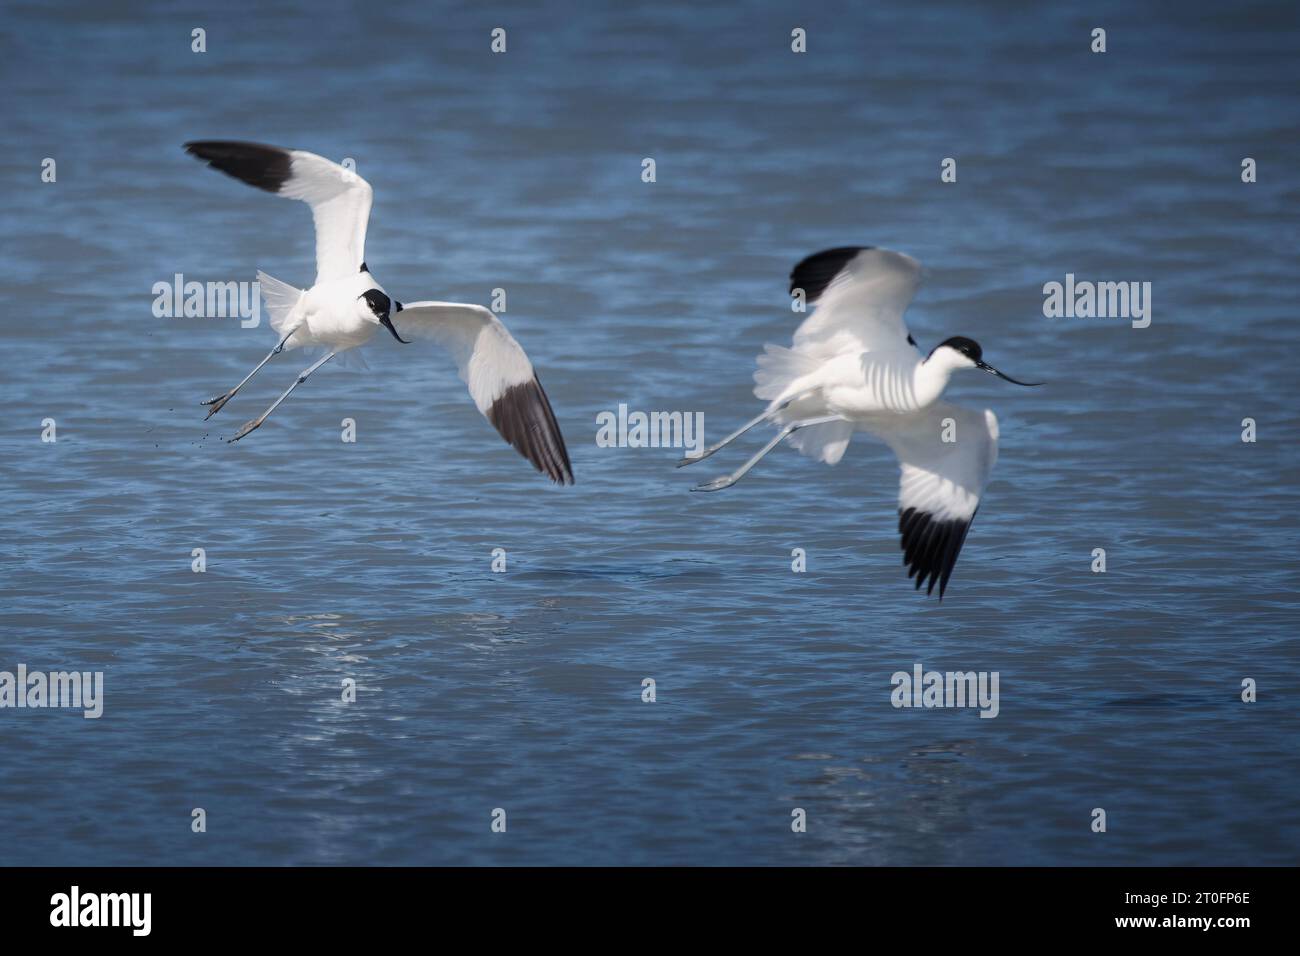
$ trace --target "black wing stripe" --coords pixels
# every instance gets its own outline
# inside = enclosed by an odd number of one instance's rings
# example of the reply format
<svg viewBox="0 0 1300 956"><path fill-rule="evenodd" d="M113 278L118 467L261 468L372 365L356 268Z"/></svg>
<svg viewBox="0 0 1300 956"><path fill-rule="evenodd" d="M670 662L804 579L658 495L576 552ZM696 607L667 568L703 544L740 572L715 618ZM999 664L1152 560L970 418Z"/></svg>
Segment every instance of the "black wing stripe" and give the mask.
<svg viewBox="0 0 1300 956"><path fill-rule="evenodd" d="M941 552L946 544L949 529L945 522L931 522L930 531L924 544L919 550L915 560L920 570L917 577L917 589L929 583L927 594L932 592L934 583L937 577L936 566L936 554Z"/></svg>
<svg viewBox="0 0 1300 956"><path fill-rule="evenodd" d="M955 555L950 559L954 545L960 537L961 526L951 522L944 525L942 536L928 557L931 568L927 592L931 595L944 571L951 571L952 565L949 560L955 561Z"/></svg>
<svg viewBox="0 0 1300 956"><path fill-rule="evenodd" d="M914 540L914 544L909 553L905 554L905 558L910 561L909 578L914 571L916 577L915 586L917 590L923 587L932 565L929 555L933 547L933 543L942 536L943 528L940 522L931 521L922 525Z"/></svg>
<svg viewBox="0 0 1300 956"><path fill-rule="evenodd" d="M533 380L541 398L540 407L544 420L544 426L531 428L536 454L555 465L563 461L564 470L560 472L561 476L568 471L568 461L567 450L563 447L561 434L548 399L535 376ZM559 479L555 474L553 478Z"/></svg>
<svg viewBox="0 0 1300 956"><path fill-rule="evenodd" d="M904 560L909 566L909 578L919 571L921 566L920 553L926 542L935 529L934 524L925 524L923 520L919 523L913 521L913 533L904 537L903 543L904 549ZM917 516L924 519L924 515Z"/></svg>
<svg viewBox="0 0 1300 956"><path fill-rule="evenodd" d="M548 399L538 379L534 379L509 387L487 410L488 419L506 441L543 473L559 484L573 484L572 469L562 435Z"/></svg>
<svg viewBox="0 0 1300 956"><path fill-rule="evenodd" d="M899 529L905 565L908 569L908 577L916 579L914 587L918 590L927 583L927 594L932 594L937 583L941 600L972 522L955 519L941 520L928 513L910 507L899 512Z"/></svg>
<svg viewBox="0 0 1300 956"><path fill-rule="evenodd" d="M920 513L914 528L910 546L905 550L905 559L913 565L911 570L917 574L917 587L922 586L924 579L922 569L930 567L926 556L942 529L941 523L930 522L928 514Z"/></svg>
<svg viewBox="0 0 1300 956"><path fill-rule="evenodd" d="M956 535L956 529L952 522L937 523L940 530L933 537L931 545L923 556L929 575L927 594L932 593L943 568L945 567L946 556Z"/></svg>
<svg viewBox="0 0 1300 956"><path fill-rule="evenodd" d="M539 392L542 396L541 409L544 419L544 424L528 423L528 432L532 440L533 452L536 457L552 464L548 474L553 480L563 481L566 473L563 468L557 467L562 461L567 469L567 452L557 447L555 436L559 435L559 430L548 401L538 382Z"/></svg>
<svg viewBox="0 0 1300 956"><path fill-rule="evenodd" d="M536 466L555 481L552 459L540 453L537 444L536 428L529 427L535 420L535 415L529 416L535 410L525 406L523 402L506 405L507 419L505 423L506 433L516 436L515 447Z"/></svg>
<svg viewBox="0 0 1300 956"><path fill-rule="evenodd" d="M291 157L288 151L277 147L254 143L233 141L193 141L185 144L184 148L192 155L207 162L210 166L247 184L273 193L278 192L291 177Z"/></svg>
<svg viewBox="0 0 1300 956"><path fill-rule="evenodd" d="M860 253L873 247L849 246L828 249L809 256L797 264L792 271L790 278L790 293L796 289L803 289L806 303L815 303L835 277L840 274L848 263Z"/></svg>
<svg viewBox="0 0 1300 956"><path fill-rule="evenodd" d="M900 524L899 528L900 534L906 536L911 529L922 517L922 513L909 508L907 512L900 516Z"/></svg>
<svg viewBox="0 0 1300 956"><path fill-rule="evenodd" d="M945 557L945 564L939 583L941 598L950 576L955 565L956 559L963 545L970 527L969 523L962 526L958 532L954 534L949 550Z"/></svg>

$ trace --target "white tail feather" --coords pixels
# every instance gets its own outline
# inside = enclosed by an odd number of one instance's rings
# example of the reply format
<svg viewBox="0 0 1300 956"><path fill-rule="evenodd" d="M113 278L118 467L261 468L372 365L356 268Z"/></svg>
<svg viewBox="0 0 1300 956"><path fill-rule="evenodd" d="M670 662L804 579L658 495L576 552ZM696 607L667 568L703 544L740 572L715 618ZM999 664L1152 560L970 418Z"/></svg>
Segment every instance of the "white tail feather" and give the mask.
<svg viewBox="0 0 1300 956"><path fill-rule="evenodd" d="M780 346L766 344L764 353L757 357L758 368L754 374L755 385L754 394L759 398L771 401L782 397L794 381L818 369L821 363L817 358Z"/></svg>
<svg viewBox="0 0 1300 956"><path fill-rule="evenodd" d="M303 294L302 290L283 282L259 270L257 274L260 289L272 329L281 336L289 329L288 321Z"/></svg>
<svg viewBox="0 0 1300 956"><path fill-rule="evenodd" d="M754 374L756 397L767 400L772 404L795 397L804 391L795 383L822 367L823 360L799 351L767 343L764 353L757 357L758 368ZM834 422L822 425L807 427L793 433L788 439L789 444L808 457L833 465L841 460L852 437L854 426L849 422ZM808 417L797 401L774 418L777 424L785 424Z"/></svg>
<svg viewBox="0 0 1300 956"><path fill-rule="evenodd" d="M305 292L260 271L257 275L260 289L271 327L279 337L283 336L300 321L293 313ZM365 371L369 368L358 346L338 353L332 365L353 371ZM306 337L305 331L290 338L285 344L286 349L301 348ZM309 345L304 348L304 357L311 358L324 354L324 348Z"/></svg>

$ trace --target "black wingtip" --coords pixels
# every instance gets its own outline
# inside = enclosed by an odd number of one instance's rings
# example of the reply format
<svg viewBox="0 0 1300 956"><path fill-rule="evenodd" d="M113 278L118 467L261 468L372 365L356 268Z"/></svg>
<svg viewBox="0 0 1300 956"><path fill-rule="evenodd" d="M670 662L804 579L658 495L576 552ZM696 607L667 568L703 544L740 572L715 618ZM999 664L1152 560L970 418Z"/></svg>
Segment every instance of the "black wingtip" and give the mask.
<svg viewBox="0 0 1300 956"><path fill-rule="evenodd" d="M915 577L915 591L928 582L926 590L927 596L932 595L937 583L941 601L974 517L967 521L956 519L938 520L932 515L910 507L899 511L900 546L904 553L903 562L908 569L908 579Z"/></svg>
<svg viewBox="0 0 1300 956"><path fill-rule="evenodd" d="M546 394L538 378L534 376L531 380L508 387L487 410L487 418L507 442L544 474L558 485L572 485L574 481L571 465L561 432Z"/></svg>
<svg viewBox="0 0 1300 956"><path fill-rule="evenodd" d="M288 151L279 147L256 143L236 141L204 140L186 142L183 147L189 154L208 163L212 167L247 184L269 192L279 192L291 175L291 157Z"/></svg>
<svg viewBox="0 0 1300 956"><path fill-rule="evenodd" d="M792 295L796 289L803 289L806 303L815 303L821 296L827 287L852 259L862 252L874 247L866 246L846 246L832 248L810 255L798 263L791 272L789 290Z"/></svg>

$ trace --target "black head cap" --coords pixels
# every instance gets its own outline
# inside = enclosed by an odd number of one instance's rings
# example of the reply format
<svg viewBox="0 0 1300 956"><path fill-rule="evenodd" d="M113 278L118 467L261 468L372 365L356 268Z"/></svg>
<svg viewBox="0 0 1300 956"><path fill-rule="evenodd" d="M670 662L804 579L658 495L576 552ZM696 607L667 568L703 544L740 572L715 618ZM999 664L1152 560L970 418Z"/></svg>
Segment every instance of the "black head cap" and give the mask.
<svg viewBox="0 0 1300 956"><path fill-rule="evenodd" d="M410 343L401 338L392 322L390 314L393 303L387 295L378 289L371 289L362 294L373 313L378 317L380 323L389 330L393 337L404 344ZM401 311L402 306L398 303L397 310Z"/></svg>
<svg viewBox="0 0 1300 956"><path fill-rule="evenodd" d="M982 348L978 343L967 337L958 336L945 339L936 349L946 346L955 350L969 358L978 365L982 360Z"/></svg>
<svg viewBox="0 0 1300 956"><path fill-rule="evenodd" d="M377 289L372 289L365 292L363 296L376 316L384 316L388 315L391 309L391 302L388 296L383 292Z"/></svg>

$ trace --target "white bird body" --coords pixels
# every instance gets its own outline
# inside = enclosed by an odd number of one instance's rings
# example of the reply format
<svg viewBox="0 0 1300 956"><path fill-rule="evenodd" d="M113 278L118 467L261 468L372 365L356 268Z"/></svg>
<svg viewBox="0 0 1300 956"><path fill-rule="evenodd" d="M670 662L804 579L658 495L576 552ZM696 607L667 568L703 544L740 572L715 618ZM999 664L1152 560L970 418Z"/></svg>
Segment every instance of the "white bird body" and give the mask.
<svg viewBox="0 0 1300 956"><path fill-rule="evenodd" d="M900 463L899 524L905 563L918 588L928 579L928 594L938 583L941 598L997 457L998 425L995 413L958 407L940 400L955 370L977 367L1016 382L982 361L982 349L972 340L954 336L923 357L903 322L903 314L919 284L920 266L915 259L893 251L863 247L841 247L810 256L797 265L791 275L791 292L816 308L796 331L790 349L769 344L758 358L755 395L769 401L765 412L688 463L707 457L762 421L784 426L771 442L737 471L693 489L709 492L732 486L785 437L807 456L833 465L841 459L854 433L867 432L888 443Z"/></svg>
<svg viewBox="0 0 1300 956"><path fill-rule="evenodd" d="M408 343L402 335L433 340L452 354L477 408L513 447L556 483L572 483L572 471L559 426L529 359L494 313L478 305L432 301L403 304L391 298L371 274L364 260L365 239L373 192L369 184L355 172L309 152L243 142L202 141L185 144L187 150L216 169L255 187L310 204L316 232L316 282L304 291L259 271L258 278L272 327L279 338L277 346L238 386L210 401L209 417L219 411L268 360L287 349L316 346L325 348L326 355L302 373L274 405L229 440L236 441L256 429L275 408L320 365L337 355L364 369L358 350L383 326L400 342Z"/></svg>
<svg viewBox="0 0 1300 956"><path fill-rule="evenodd" d="M797 420L792 411L812 411L836 413L855 420L877 415L907 414L919 411L938 401L956 368L944 353L927 362L915 348L909 346L904 350L869 352L850 352L834 356L811 372L799 376L786 385L769 404L771 411L792 398L795 403L783 413L788 420ZM806 396L810 392L820 393L812 402Z"/></svg>
<svg viewBox="0 0 1300 956"><path fill-rule="evenodd" d="M365 345L380 328L380 323L361 298L370 288L386 292L369 273L365 272L320 283L301 293L293 311L285 316L284 326L291 326L295 329L285 344L286 349L314 346L324 346L338 353Z"/></svg>

